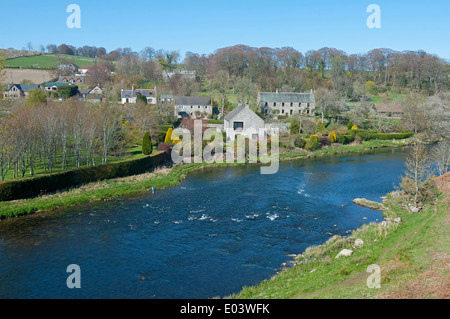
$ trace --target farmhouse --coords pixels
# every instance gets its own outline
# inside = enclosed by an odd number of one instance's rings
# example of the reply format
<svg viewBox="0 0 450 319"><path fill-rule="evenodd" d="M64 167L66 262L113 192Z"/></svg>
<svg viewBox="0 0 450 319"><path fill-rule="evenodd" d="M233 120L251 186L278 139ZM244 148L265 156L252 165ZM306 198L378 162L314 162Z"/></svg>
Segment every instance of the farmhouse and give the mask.
<svg viewBox="0 0 450 319"><path fill-rule="evenodd" d="M188 117L195 118L204 118L211 117L213 113L212 101L211 97L196 97L180 96L175 98L175 116L178 118Z"/></svg>
<svg viewBox="0 0 450 319"><path fill-rule="evenodd" d="M227 133L231 131L238 135L242 135L248 138L253 139L257 139L258 135L260 129L265 129L265 124L263 119L262 119L254 112L249 108L249 105L240 105L224 117L224 128Z"/></svg>
<svg viewBox="0 0 450 319"><path fill-rule="evenodd" d="M154 89L135 89L133 86L132 90L121 90L121 96L122 104L136 104L138 95L142 95L146 97L147 99L147 103L150 104L157 104L157 99L156 88Z"/></svg>
<svg viewBox="0 0 450 319"><path fill-rule="evenodd" d="M278 91L274 93L258 92L258 107L260 111L267 115L284 115L288 116L296 114L309 115L315 115L315 99L313 93L296 93L280 92Z"/></svg>
<svg viewBox="0 0 450 319"><path fill-rule="evenodd" d="M6 89L3 95L5 99L6 98L14 99L22 97L27 96L29 91L31 90L40 88L40 85L28 84L9 84Z"/></svg>

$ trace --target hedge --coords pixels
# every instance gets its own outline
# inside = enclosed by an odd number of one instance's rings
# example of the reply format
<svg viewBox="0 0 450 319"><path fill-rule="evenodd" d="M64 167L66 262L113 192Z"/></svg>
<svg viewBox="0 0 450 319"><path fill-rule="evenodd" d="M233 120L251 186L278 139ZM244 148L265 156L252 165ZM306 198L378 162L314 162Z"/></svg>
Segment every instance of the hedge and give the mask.
<svg viewBox="0 0 450 319"><path fill-rule="evenodd" d="M382 133L373 131L353 130L343 135L339 135L337 138L337 142L341 144L347 144L351 143L355 140L355 136L360 136L363 141L374 140L376 139L381 140L385 140L404 139L408 138L414 135L414 132L389 133Z"/></svg>
<svg viewBox="0 0 450 319"><path fill-rule="evenodd" d="M159 152L153 155L141 158L107 164L91 167L85 167L65 172L17 180L0 182L0 201L8 201L33 197L43 194L60 190L71 187L102 180L141 174L146 172L164 162L165 156L164 152Z"/></svg>

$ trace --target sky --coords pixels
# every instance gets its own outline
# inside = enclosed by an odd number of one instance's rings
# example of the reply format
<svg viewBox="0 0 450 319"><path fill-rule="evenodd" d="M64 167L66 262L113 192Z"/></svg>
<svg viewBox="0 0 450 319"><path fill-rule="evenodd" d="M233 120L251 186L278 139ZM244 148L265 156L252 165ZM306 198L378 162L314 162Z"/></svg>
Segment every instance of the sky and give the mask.
<svg viewBox="0 0 450 319"><path fill-rule="evenodd" d="M280 0L276 1L258 0L178 0L160 1L130 0L126 1L110 0L55 0L37 1L33 0L11 1L0 0L0 27L3 31L0 37L0 48L24 49L30 41L36 50L42 45L66 43L78 47L86 45L104 47L109 51L119 48L129 47L138 52L145 47L179 51L182 56L188 51L201 54L210 54L220 48L241 44L256 47L269 47L273 48L292 47L303 53L325 47L337 48L349 54L364 53L376 48L388 48L400 51L409 50L422 50L450 61L450 0ZM71 13L67 13L67 7L71 4L78 4L81 10L81 28L68 29L66 22ZM366 11L369 4L377 4L381 11L381 28L368 28L367 20L371 14Z"/></svg>

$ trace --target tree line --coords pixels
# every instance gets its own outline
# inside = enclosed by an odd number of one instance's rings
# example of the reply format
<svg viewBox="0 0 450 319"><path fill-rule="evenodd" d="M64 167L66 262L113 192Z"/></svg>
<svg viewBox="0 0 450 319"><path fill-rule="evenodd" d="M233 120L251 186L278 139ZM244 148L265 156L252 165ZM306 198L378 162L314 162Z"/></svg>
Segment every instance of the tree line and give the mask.
<svg viewBox="0 0 450 319"><path fill-rule="evenodd" d="M30 107L23 105L10 115L0 117L0 179L4 180L9 172L13 171L14 178L23 177L28 173L33 176L37 170L46 173L52 173L57 168L63 171L70 167L93 166L100 163L105 164L111 155L120 154L123 150L125 140L121 122L120 113L116 107L105 105L92 105L75 101L68 101L64 103L48 103Z"/></svg>

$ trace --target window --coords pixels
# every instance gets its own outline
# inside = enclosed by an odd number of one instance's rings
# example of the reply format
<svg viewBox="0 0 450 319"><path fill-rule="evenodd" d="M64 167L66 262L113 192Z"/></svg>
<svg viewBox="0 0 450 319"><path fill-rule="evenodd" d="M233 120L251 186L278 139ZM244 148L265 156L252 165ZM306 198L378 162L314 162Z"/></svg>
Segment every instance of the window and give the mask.
<svg viewBox="0 0 450 319"><path fill-rule="evenodd" d="M294 103L290 103L290 106L293 107L294 105Z"/></svg>
<svg viewBox="0 0 450 319"><path fill-rule="evenodd" d="M285 105L284 101L282 104L282 107L286 106Z"/></svg>
<svg viewBox="0 0 450 319"><path fill-rule="evenodd" d="M273 104L274 108L275 107L277 106L275 101Z"/></svg>
<svg viewBox="0 0 450 319"><path fill-rule="evenodd" d="M268 102L265 102L265 106L267 107L268 106Z"/></svg>
<svg viewBox="0 0 450 319"><path fill-rule="evenodd" d="M293 110L290 110L290 115L293 115Z"/></svg>
<svg viewBox="0 0 450 319"><path fill-rule="evenodd" d="M234 129L235 131L239 130L243 130L244 123L242 122L234 122Z"/></svg>
<svg viewBox="0 0 450 319"><path fill-rule="evenodd" d="M285 110L283 108L282 113L283 114L285 114Z"/></svg>

